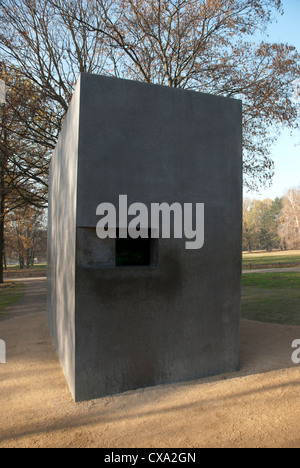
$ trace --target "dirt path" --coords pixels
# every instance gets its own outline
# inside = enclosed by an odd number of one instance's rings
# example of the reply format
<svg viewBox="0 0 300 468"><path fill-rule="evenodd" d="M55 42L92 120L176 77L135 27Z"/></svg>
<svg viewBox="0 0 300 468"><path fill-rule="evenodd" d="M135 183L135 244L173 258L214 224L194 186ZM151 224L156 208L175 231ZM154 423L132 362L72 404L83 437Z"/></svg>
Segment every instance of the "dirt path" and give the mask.
<svg viewBox="0 0 300 468"><path fill-rule="evenodd" d="M17 304L15 313L12 307L0 325L0 338L7 342L7 364L0 366L0 447L126 447L181 448L204 447L300 447L300 366L293 366L291 359L291 342L300 337L300 327L287 327L243 321L241 344L241 372L216 378L182 384L152 388L79 404L74 403L68 389L47 330L45 319L45 281L26 283L26 297Z"/></svg>

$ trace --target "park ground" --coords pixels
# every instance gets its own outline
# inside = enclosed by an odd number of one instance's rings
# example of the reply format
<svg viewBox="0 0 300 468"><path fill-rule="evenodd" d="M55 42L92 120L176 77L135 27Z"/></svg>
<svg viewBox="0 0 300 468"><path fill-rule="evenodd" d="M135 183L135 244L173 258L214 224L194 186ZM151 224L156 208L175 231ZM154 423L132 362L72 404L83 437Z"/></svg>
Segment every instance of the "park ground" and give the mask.
<svg viewBox="0 0 300 468"><path fill-rule="evenodd" d="M164 448L225 447L300 447L300 366L294 365L291 358L293 341L300 338L300 324L296 311L287 317L288 324L267 323L243 319L241 330L241 368L239 372L208 379L135 391L112 397L75 404L69 391L48 332L45 317L46 281L41 278L23 280L25 294L14 304L6 307L0 318L0 338L7 342L7 363L0 366L0 448L13 447L75 447L134 448L139 447ZM299 287L299 277L294 276L287 286L287 275L297 273L274 273L266 274L249 274L243 288L260 289L263 298L272 288L271 274L275 275L279 289L294 293ZM281 314L279 308L271 318L271 322ZM23 293L18 290L13 294Z"/></svg>

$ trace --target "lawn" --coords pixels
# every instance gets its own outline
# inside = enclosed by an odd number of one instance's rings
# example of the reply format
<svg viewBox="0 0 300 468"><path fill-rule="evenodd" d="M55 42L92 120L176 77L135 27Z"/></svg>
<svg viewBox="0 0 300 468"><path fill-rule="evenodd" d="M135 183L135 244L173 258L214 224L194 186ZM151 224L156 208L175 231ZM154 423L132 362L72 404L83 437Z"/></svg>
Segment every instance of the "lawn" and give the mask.
<svg viewBox="0 0 300 468"><path fill-rule="evenodd" d="M256 252L250 254L245 252L243 255L243 269L277 268L281 268L294 267L300 266L300 251L288 251L284 252L273 252L269 253L263 252L256 253Z"/></svg>
<svg viewBox="0 0 300 468"><path fill-rule="evenodd" d="M38 264L34 264L34 266L29 268L31 269L30 270L34 269L35 270L39 269L42 270L46 270L47 266L47 264L45 263L42 263ZM7 269L10 270L20 270L20 268L19 264L15 264L17 265L8 265ZM28 269L25 265L24 270L28 270Z"/></svg>
<svg viewBox="0 0 300 468"><path fill-rule="evenodd" d="M290 325L300 325L300 273L260 273L248 274L243 276L242 307L242 316L247 319L257 321Z"/></svg>
<svg viewBox="0 0 300 468"><path fill-rule="evenodd" d="M19 283L5 283L2 285L0 285L0 315L4 312L5 308L13 304L19 300L22 296L24 292L24 285Z"/></svg>

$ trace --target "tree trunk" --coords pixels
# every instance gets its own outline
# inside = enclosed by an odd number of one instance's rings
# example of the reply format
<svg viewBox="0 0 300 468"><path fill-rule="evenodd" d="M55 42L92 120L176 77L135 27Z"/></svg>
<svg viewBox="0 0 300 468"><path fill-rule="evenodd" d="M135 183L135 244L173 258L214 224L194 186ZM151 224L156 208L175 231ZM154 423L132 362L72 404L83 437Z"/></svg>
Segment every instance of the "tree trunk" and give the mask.
<svg viewBox="0 0 300 468"><path fill-rule="evenodd" d="M5 215L5 171L7 159L4 147L5 148L7 136L6 135L6 131L1 132L1 137L0 145L1 143L0 152L0 284L3 284L4 280L3 273L4 249L4 237ZM1 126L3 121L3 115L1 111Z"/></svg>
<svg viewBox="0 0 300 468"><path fill-rule="evenodd" d="M0 215L0 284L3 284L4 280L3 277L3 268L4 250L4 220L3 216Z"/></svg>
<svg viewBox="0 0 300 468"><path fill-rule="evenodd" d="M26 260L27 265L26 266L28 270L30 268L31 258L31 253L29 248L27 251L27 260L26 258L27 262Z"/></svg>
<svg viewBox="0 0 300 468"><path fill-rule="evenodd" d="M4 281L3 276L3 271L4 249L4 219L5 207L4 184L4 170L3 166L4 160L3 154L0 150L0 284L3 284Z"/></svg>
<svg viewBox="0 0 300 468"><path fill-rule="evenodd" d="M4 263L3 261L4 265L4 269L6 272L7 268L7 258L6 254L5 243L4 244Z"/></svg>

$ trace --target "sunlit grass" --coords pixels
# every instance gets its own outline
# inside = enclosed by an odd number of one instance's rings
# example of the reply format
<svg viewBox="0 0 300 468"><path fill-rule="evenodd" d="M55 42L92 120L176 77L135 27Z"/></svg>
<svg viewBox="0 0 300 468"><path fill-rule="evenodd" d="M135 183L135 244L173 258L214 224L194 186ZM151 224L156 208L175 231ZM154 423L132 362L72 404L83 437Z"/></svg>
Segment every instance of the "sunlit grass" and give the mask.
<svg viewBox="0 0 300 468"><path fill-rule="evenodd" d="M2 285L0 285L0 315L4 312L6 308L12 305L19 300L22 296L24 292L24 285L19 283L6 283Z"/></svg>
<svg viewBox="0 0 300 468"><path fill-rule="evenodd" d="M254 268L280 268L293 267L300 266L300 251L288 251L286 252L274 252L268 253L264 252L256 253L243 253L243 269Z"/></svg>
<svg viewBox="0 0 300 468"><path fill-rule="evenodd" d="M252 320L289 325L300 325L300 273L257 273L255 274L248 274L243 276L242 313L243 317Z"/></svg>

